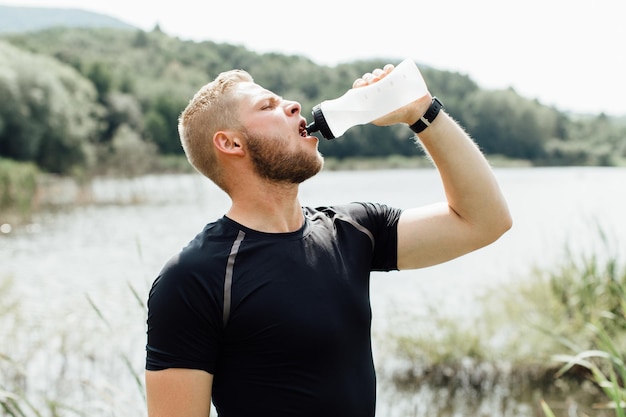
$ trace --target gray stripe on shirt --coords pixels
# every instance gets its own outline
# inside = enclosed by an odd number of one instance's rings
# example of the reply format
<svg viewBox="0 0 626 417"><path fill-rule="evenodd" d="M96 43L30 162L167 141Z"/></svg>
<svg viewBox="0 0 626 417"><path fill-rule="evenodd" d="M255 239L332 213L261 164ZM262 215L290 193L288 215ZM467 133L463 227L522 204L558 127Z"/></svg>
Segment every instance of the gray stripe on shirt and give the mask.
<svg viewBox="0 0 626 417"><path fill-rule="evenodd" d="M232 282L235 259L240 247L240 245L245 236L245 232L239 231L238 235L231 248L227 263L225 275L224 288L223 322L225 327L227 323L230 315L232 290Z"/></svg>

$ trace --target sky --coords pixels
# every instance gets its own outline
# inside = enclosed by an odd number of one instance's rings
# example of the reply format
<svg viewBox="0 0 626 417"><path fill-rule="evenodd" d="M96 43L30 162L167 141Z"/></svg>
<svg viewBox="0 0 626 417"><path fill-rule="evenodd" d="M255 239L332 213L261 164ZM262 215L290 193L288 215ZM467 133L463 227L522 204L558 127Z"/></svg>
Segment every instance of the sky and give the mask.
<svg viewBox="0 0 626 417"><path fill-rule="evenodd" d="M330 65L362 58L384 58L395 65L405 58L413 58L417 64L466 74L485 89L513 88L521 95L567 112L598 114L602 112L615 116L626 115L626 25L624 21L623 0L528 0L524 1L482 0L384 0L376 2L367 0L290 0L156 0L150 3L124 0L0 0L0 4L19 6L76 8L110 15L145 30L152 30L156 24L168 35L190 40L224 42L241 45L253 51L303 55L321 65Z"/></svg>

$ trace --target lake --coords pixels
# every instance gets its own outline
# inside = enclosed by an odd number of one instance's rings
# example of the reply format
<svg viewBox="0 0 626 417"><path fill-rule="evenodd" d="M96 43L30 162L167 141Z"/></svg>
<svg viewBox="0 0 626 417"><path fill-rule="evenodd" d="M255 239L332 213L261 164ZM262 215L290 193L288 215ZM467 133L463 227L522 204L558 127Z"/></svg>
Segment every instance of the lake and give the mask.
<svg viewBox="0 0 626 417"><path fill-rule="evenodd" d="M219 189L199 175L148 176L134 180L96 180L90 192L98 204L38 215L34 223L0 236L0 279L11 278L14 284L10 296L19 300L19 316L0 316L0 371L21 384L31 397L58 398L93 416L145 415L141 386L133 378L142 376L145 336L145 313L143 303L153 279L168 258L179 251L206 223L224 214L230 202ZM426 320L432 308L459 320L481 314L478 299L487 290L528 278L534 266L548 267L561 260L566 245L575 251L600 248L598 228L606 232L618 246L626 244L626 168L508 168L495 171L512 210L514 228L493 245L448 263L423 270L373 274L371 286L374 336L396 326L397 315L407 314ZM353 201L374 201L404 208L436 202L444 195L435 169L412 170L352 171L324 172L301 185L301 204L314 206ZM394 401L382 390L379 396L379 416L405 415L394 409ZM524 415L524 411L491 410L484 415L499 416ZM378 367L386 363L381 350L374 346ZM19 371L8 367L2 353L19 364Z"/></svg>

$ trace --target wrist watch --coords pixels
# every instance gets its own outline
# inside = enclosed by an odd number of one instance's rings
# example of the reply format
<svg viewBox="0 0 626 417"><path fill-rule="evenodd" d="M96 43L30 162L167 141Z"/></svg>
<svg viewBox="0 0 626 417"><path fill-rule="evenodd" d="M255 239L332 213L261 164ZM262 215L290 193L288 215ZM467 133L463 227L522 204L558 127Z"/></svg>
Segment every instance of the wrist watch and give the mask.
<svg viewBox="0 0 626 417"><path fill-rule="evenodd" d="M409 126L412 131L416 133L419 133L426 129L432 123L439 113L442 108L443 108L443 104L437 97L433 97L432 101L430 106L423 116L419 119L412 125Z"/></svg>

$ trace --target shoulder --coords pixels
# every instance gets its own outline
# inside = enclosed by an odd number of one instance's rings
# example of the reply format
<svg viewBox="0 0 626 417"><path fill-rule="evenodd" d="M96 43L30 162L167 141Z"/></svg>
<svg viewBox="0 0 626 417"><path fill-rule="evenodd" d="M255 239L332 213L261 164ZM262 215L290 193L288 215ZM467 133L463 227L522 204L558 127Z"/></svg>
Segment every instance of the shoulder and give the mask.
<svg viewBox="0 0 626 417"><path fill-rule="evenodd" d="M385 224L395 226L403 210L380 203L364 202L353 202L351 203L312 208L305 208L305 213L311 219L324 218L332 220L350 220L355 221L363 226L367 227L374 224Z"/></svg>
<svg viewBox="0 0 626 417"><path fill-rule="evenodd" d="M226 222L219 220L209 224L199 233L178 253L170 258L165 264L159 273L152 286L150 293L150 299L160 296L171 298L182 292L189 293L205 293L215 291L220 291L223 285L223 273L232 244L237 237L237 232Z"/></svg>
<svg viewBox="0 0 626 417"><path fill-rule="evenodd" d="M176 255L169 260L164 269L176 269L195 268L199 266L205 269L211 262L220 262L223 258L227 257L233 242L237 240L238 236L239 230L232 222L225 218L222 218L214 222L208 224Z"/></svg>
<svg viewBox="0 0 626 417"><path fill-rule="evenodd" d="M402 212L401 209L388 206L384 204L365 202L356 202L352 203L306 209L305 213L313 223L318 222L325 223L327 227L336 230L340 225L344 225L349 229L365 234L373 241L377 240L381 236L386 236L391 234L395 236L397 228L398 221Z"/></svg>

